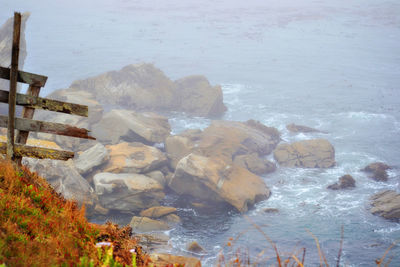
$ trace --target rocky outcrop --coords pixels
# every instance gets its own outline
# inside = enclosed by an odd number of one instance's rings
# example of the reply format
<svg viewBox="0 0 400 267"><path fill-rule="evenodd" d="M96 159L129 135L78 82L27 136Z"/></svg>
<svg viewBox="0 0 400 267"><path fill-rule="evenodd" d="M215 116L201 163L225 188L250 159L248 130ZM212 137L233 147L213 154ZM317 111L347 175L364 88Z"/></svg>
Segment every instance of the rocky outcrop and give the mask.
<svg viewBox="0 0 400 267"><path fill-rule="evenodd" d="M387 181L388 179L387 169L391 169L391 167L384 163L380 162L375 162L377 163L371 163L361 170L365 172L370 176L370 177L376 181Z"/></svg>
<svg viewBox="0 0 400 267"><path fill-rule="evenodd" d="M227 162L227 164L231 164L236 157L243 155L249 155L254 154L253 158L263 156L271 153L280 140L279 132L274 128L265 126L258 122L251 120L246 122L222 121L213 121L210 126L203 131L195 131L185 132L177 136L169 137L166 142L166 149L167 155L170 160L171 167L175 167L178 161L190 153L193 153L207 157L218 158ZM269 163L264 162L267 168L272 168ZM260 171L254 166L253 170ZM259 158L258 163L264 161ZM258 164L253 161L254 165ZM264 167L260 167L266 171Z"/></svg>
<svg viewBox="0 0 400 267"><path fill-rule="evenodd" d="M131 219L130 226L132 227L132 231L142 233L156 231L162 231L169 230L170 228L168 224L164 222L152 219L145 217L141 217L135 216Z"/></svg>
<svg viewBox="0 0 400 267"><path fill-rule="evenodd" d="M347 174L339 178L339 181L334 184L328 186L327 189L336 190L343 189L354 188L356 182L352 176Z"/></svg>
<svg viewBox="0 0 400 267"><path fill-rule="evenodd" d="M175 83L165 76L163 72L152 65L153 64L144 64L129 65L118 71L112 71L84 80L74 82L70 87L74 90L81 90L93 93L98 101L103 104L113 105L138 111L142 110L149 111L181 111L198 116L220 116L226 109L223 103L222 89L218 86L212 87L207 80L202 76L192 76L181 79L175 82Z"/></svg>
<svg viewBox="0 0 400 267"><path fill-rule="evenodd" d="M317 132L321 132L321 131L310 127L301 125L297 125L293 123L286 125L286 127L290 132L295 133L306 133Z"/></svg>
<svg viewBox="0 0 400 267"><path fill-rule="evenodd" d="M168 186L180 195L190 195L198 199L215 202L225 202L236 208L239 212L244 212L248 210L250 206L257 202L268 198L271 193L261 178L242 168L235 165L229 165L224 161L219 158L211 158L194 154L190 154L180 160L177 166L174 174Z"/></svg>
<svg viewBox="0 0 400 267"><path fill-rule="evenodd" d="M84 175L93 171L95 168L100 166L105 163L109 159L109 155L108 151L102 144L98 143L97 144L85 151L79 154L74 160L76 168L80 174Z"/></svg>
<svg viewBox="0 0 400 267"><path fill-rule="evenodd" d="M281 166L290 167L318 168L327 168L331 167L335 165L335 151L333 146L327 140L323 139L316 139L310 140L301 141L290 144L281 144L275 149L274 153L274 157Z"/></svg>
<svg viewBox="0 0 400 267"><path fill-rule="evenodd" d="M95 175L93 179L96 192L102 205L103 206L108 209L118 210L124 212L135 212L155 206L159 206L160 201L164 198L163 186L153 179L147 176L140 174L128 174L100 173Z"/></svg>
<svg viewBox="0 0 400 267"><path fill-rule="evenodd" d="M145 145L141 143L128 143L124 142L116 145L106 146L109 150L110 159L104 169L104 172L121 173L145 173L153 171L161 168L167 164L167 159L165 155L158 149L154 147Z"/></svg>
<svg viewBox="0 0 400 267"><path fill-rule="evenodd" d="M386 219L391 220L400 221L400 194L396 192L391 190L386 191L380 192L374 195L370 199L372 208L370 210L372 214L381 216Z"/></svg>
<svg viewBox="0 0 400 267"><path fill-rule="evenodd" d="M96 124L94 124L92 128L93 134L98 140L104 144L116 144L123 141L130 142L140 142L148 144L163 143L168 135L169 136L171 129L167 118L153 113L139 113L127 110L112 110L104 115L102 119Z"/></svg>
<svg viewBox="0 0 400 267"><path fill-rule="evenodd" d="M28 158L24 158L24 165L28 165L31 170L36 172L43 177L49 182L56 192L60 193L67 199L76 200L80 204L84 204L87 208L91 209L97 201L97 198L92 187L90 185L78 172L75 167L72 160L69 160L65 162L47 159L41 160L32 159Z"/></svg>

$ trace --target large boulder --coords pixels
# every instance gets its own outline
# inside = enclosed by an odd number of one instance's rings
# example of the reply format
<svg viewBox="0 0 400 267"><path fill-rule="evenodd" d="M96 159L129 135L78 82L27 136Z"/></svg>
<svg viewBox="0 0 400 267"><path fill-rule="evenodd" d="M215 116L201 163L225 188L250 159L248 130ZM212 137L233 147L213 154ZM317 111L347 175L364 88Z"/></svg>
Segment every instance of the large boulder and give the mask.
<svg viewBox="0 0 400 267"><path fill-rule="evenodd" d="M140 142L150 144L159 143L163 143L168 135L169 136L171 129L167 118L153 113L142 113L126 110L120 110L114 109L104 115L100 121L92 127L93 135L101 142L105 144L116 144L122 141L131 142Z"/></svg>
<svg viewBox="0 0 400 267"><path fill-rule="evenodd" d="M179 107L182 111L199 116L208 117L213 117L218 116L222 114L227 110L223 103L223 95L221 87L219 86L212 87L207 79L204 76L196 75L195 76L191 76L180 79L175 82L175 95L180 102Z"/></svg>
<svg viewBox="0 0 400 267"><path fill-rule="evenodd" d="M117 210L124 212L136 212L154 206L159 206L161 201L164 197L163 187L161 184L149 177L141 174L129 174L123 173L119 174L109 173L100 173L95 175L93 179L96 192L102 205L103 206L108 209Z"/></svg>
<svg viewBox="0 0 400 267"><path fill-rule="evenodd" d="M120 173L145 173L162 168L163 166L167 165L167 159L165 155L158 149L154 147L145 145L141 143L128 143L124 142L116 145L111 145L106 147L109 149L110 159L104 169L105 172Z"/></svg>
<svg viewBox="0 0 400 267"><path fill-rule="evenodd" d="M377 193L370 198L372 207L370 211L373 215L378 215L386 219L398 221L400 220L400 194L392 190L388 190Z"/></svg>
<svg viewBox="0 0 400 267"><path fill-rule="evenodd" d="M80 205L85 204L89 209L93 207L97 200L97 196L94 194L94 190L90 185L80 174L75 167L72 160L64 161L51 160L49 159L40 160L28 158L24 158L23 164L28 166L32 171L36 172L50 183L54 190L62 195L67 199L76 200Z"/></svg>
<svg viewBox="0 0 400 267"><path fill-rule="evenodd" d="M270 196L270 192L262 179L243 168L233 165L227 165L226 162L218 158L211 158L194 154L190 154L180 160L177 166L169 185L176 193L183 195L189 195L199 199L214 202L224 202L229 204L241 212L245 212L256 202L266 199Z"/></svg>
<svg viewBox="0 0 400 267"><path fill-rule="evenodd" d="M173 82L160 70L154 67L154 65L142 63L142 64L129 65L118 71L112 71L84 80L74 82L71 86L71 88L93 92L99 102L103 104L113 105L136 110L155 111L181 111L200 116L220 116L226 109L223 103L222 91L219 86L212 87L204 77L200 76L192 76Z"/></svg>
<svg viewBox="0 0 400 267"><path fill-rule="evenodd" d="M310 140L301 141L290 144L281 144L275 149L274 153L274 157L281 166L290 167L318 168L327 168L331 167L335 165L335 151L333 146L327 140L323 139L316 139Z"/></svg>
<svg viewBox="0 0 400 267"><path fill-rule="evenodd" d="M198 154L205 156L211 156L225 159L227 162L231 162L236 155L256 153L261 156L270 154L280 141L280 134L275 128L266 126L254 120L250 120L246 122L224 121L213 121L210 126L204 130L195 150Z"/></svg>
<svg viewBox="0 0 400 267"><path fill-rule="evenodd" d="M77 158L74 160L76 168L80 174L84 175L93 171L95 168L100 166L106 162L109 158L109 152L102 144L98 143L97 144L87 150L86 150L79 154Z"/></svg>

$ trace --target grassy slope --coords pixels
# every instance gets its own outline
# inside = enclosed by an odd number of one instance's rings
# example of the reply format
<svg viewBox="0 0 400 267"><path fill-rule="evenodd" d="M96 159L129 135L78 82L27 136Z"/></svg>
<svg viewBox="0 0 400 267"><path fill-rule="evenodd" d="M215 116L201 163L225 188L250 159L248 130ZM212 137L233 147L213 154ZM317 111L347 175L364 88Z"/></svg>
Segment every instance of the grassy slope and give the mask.
<svg viewBox="0 0 400 267"><path fill-rule="evenodd" d="M44 179L24 168L15 168L10 162L0 161L0 218L0 264L4 263L8 266L94 266L102 265L106 262L110 266L132 265L132 256L131 249L135 249L137 256L137 265L143 265L143 257L136 241L130 238L132 230L128 227L120 229L116 225L108 224L102 226L89 223L84 216L84 209L78 208L75 202L67 201L53 190ZM96 248L96 242L107 241L113 243L113 250L105 248Z"/></svg>

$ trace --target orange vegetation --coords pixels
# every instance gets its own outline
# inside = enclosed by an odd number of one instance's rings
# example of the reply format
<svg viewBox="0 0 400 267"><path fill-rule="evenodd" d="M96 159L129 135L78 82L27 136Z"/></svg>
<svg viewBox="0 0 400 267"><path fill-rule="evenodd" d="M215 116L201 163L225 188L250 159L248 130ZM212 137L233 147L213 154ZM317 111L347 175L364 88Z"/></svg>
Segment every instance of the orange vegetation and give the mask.
<svg viewBox="0 0 400 267"><path fill-rule="evenodd" d="M105 225L97 225L88 222L84 215L84 208L79 208L75 202L66 200L52 189L45 180L23 167L16 167L5 161L0 161L0 266L3 262L8 266L124 266L144 266L144 256L136 240L131 238L131 227L125 227L121 229L116 225L109 223ZM100 247L95 245L101 242L109 242L110 247Z"/></svg>

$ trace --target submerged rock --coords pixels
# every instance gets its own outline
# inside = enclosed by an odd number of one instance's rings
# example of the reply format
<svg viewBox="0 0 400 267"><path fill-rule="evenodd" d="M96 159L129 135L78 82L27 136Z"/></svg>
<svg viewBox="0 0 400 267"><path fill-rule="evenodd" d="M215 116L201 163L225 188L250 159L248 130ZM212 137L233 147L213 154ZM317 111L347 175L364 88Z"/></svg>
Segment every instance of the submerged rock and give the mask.
<svg viewBox="0 0 400 267"><path fill-rule="evenodd" d="M205 252L205 249L201 246L197 243L199 242L194 241L190 243L187 246L187 250L191 252L197 253L201 253Z"/></svg>
<svg viewBox="0 0 400 267"><path fill-rule="evenodd" d="M123 141L130 142L140 142L150 144L159 143L163 143L166 138L170 134L171 128L166 117L161 116L154 113L142 113L126 110L114 109L104 115L100 121L92 127L93 135L101 142L105 144L116 144Z"/></svg>
<svg viewBox="0 0 400 267"><path fill-rule="evenodd" d="M127 143L126 142L115 145L108 146L110 158L107 164L104 168L104 172L121 173L146 173L161 168L167 164L167 159L165 155L158 149L154 147L145 145L141 143Z"/></svg>
<svg viewBox="0 0 400 267"><path fill-rule="evenodd" d="M386 219L400 221L400 194L392 190L387 190L378 193L374 195L370 198L372 207L370 211L373 215L378 215Z"/></svg>
<svg viewBox="0 0 400 267"><path fill-rule="evenodd" d="M354 188L355 186L355 182L356 182L352 176L350 175L345 175L341 177L340 177L338 182L334 184L328 186L327 188L333 190L345 189L350 188Z"/></svg>
<svg viewBox="0 0 400 267"><path fill-rule="evenodd" d="M259 201L266 199L270 196L270 192L262 179L243 168L233 165L227 165L226 162L218 158L210 158L194 154L190 154L180 160L177 166L174 174L169 184L170 188L180 195L189 195L199 199L214 202L225 202L236 208L239 212L245 212L254 204Z"/></svg>
<svg viewBox="0 0 400 267"><path fill-rule="evenodd" d="M317 132L321 132L321 131L310 127L299 125L297 125L293 123L286 125L286 127L290 132L295 133L304 133Z"/></svg>
<svg viewBox="0 0 400 267"><path fill-rule="evenodd" d="M119 174L109 173L100 173L95 175L93 179L96 192L102 205L106 208L126 212L137 212L144 209L155 206L159 206L160 202L164 197L163 186L153 179L141 174L131 174L123 173Z"/></svg>
<svg viewBox="0 0 400 267"><path fill-rule="evenodd" d="M279 210L275 208L266 208L262 210L266 213L279 213Z"/></svg>
<svg viewBox="0 0 400 267"><path fill-rule="evenodd" d="M309 140L301 141L290 144L281 144L275 149L274 153L274 157L281 166L290 167L320 168L327 168L335 166L335 151L333 146L327 140L323 139L315 139L313 140Z"/></svg>
<svg viewBox="0 0 400 267"><path fill-rule="evenodd" d="M379 162L373 163L372 163L368 165L364 168L361 170L369 174L370 177L376 181L387 181L388 179L388 175L386 171L389 169L391 169L391 167L384 163Z"/></svg>

